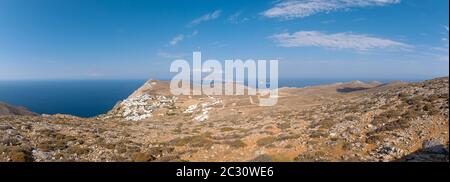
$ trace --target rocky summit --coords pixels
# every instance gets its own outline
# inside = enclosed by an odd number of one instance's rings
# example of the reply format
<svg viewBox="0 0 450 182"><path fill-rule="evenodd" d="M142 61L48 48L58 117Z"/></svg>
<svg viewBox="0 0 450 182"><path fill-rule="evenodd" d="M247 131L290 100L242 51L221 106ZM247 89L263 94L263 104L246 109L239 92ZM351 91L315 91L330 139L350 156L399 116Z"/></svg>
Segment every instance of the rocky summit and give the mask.
<svg viewBox="0 0 450 182"><path fill-rule="evenodd" d="M303 88L279 88L278 104L270 107L258 107L258 97L246 95L240 96L171 96L168 82L150 80L126 99L120 102L109 112L93 118L83 118L67 115L37 115L22 108L19 110L5 104L0 104L0 161L22 162L71 161L124 161L145 162L168 161L250 161L254 162L283 161L373 161L377 162L406 161L449 161L449 92L448 77L415 83L393 82L385 85L377 82L365 83L359 81Z"/></svg>

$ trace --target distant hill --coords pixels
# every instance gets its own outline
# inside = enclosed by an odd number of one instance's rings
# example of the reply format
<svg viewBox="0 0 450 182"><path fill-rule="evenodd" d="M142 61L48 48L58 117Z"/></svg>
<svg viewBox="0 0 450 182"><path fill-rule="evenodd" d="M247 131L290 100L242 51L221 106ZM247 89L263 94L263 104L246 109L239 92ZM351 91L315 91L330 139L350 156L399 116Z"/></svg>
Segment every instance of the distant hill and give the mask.
<svg viewBox="0 0 450 182"><path fill-rule="evenodd" d="M29 116L34 116L39 114L37 114L32 112L23 107L14 106L1 102L0 103L0 116L9 115Z"/></svg>

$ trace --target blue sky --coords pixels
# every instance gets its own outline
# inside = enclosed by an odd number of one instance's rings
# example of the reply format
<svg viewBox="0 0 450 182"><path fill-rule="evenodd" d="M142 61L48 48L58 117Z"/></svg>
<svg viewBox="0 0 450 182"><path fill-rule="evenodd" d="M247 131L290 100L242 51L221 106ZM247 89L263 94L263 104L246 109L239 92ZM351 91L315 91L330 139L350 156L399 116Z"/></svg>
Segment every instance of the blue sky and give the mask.
<svg viewBox="0 0 450 182"><path fill-rule="evenodd" d="M275 0L157 0L148 1L138 0L133 1L105 0L0 0L0 80L67 79L145 79L150 78L165 79L170 78L170 63L175 59L181 58L192 61L192 51L202 51L204 61L209 58L221 60L230 59L279 59L279 72L281 78L318 78L387 79L425 79L440 76L447 76L449 71L448 30L449 0L293 0L289 1Z"/></svg>

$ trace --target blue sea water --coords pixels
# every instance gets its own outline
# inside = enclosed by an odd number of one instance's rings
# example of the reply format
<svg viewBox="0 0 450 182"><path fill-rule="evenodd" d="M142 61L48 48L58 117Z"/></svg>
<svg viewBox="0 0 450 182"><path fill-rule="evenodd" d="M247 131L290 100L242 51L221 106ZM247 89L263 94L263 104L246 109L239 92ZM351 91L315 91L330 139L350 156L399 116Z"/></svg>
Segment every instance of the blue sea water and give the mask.
<svg viewBox="0 0 450 182"><path fill-rule="evenodd" d="M82 117L90 117L107 112L119 101L124 99L143 84L146 80L101 80L91 81L84 80L82 81L0 81L0 101L10 104L19 106L23 106L34 112L41 114L54 114L58 113L65 114L69 114Z"/></svg>
<svg viewBox="0 0 450 182"><path fill-rule="evenodd" d="M68 81L0 81L0 102L3 102L18 106L23 106L34 112L41 114L69 114L82 117L91 117L105 113L111 109L117 102L126 98L135 90L145 83L145 80L98 80ZM301 87L351 81L351 79L279 79L279 87ZM392 80L377 80L385 83ZM416 80L403 80L406 81L418 81ZM371 81L369 79L360 81Z"/></svg>

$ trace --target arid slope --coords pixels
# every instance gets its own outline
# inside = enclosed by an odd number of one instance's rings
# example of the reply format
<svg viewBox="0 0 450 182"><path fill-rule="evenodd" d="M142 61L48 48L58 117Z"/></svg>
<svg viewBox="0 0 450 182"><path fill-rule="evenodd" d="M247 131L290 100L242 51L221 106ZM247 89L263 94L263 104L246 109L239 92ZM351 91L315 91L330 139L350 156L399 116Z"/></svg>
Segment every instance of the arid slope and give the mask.
<svg viewBox="0 0 450 182"><path fill-rule="evenodd" d="M449 124L448 119L448 77L416 83L403 83L399 82L390 84L352 82L304 88L280 88L278 104L272 107L261 107L257 105L258 96L171 96L167 82L149 81L127 99L119 103L109 112L94 118L81 118L64 115L40 116L0 116L0 161L135 161L139 162L162 161L448 161Z"/></svg>

